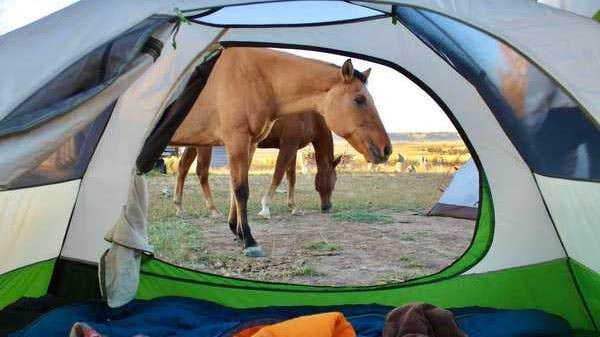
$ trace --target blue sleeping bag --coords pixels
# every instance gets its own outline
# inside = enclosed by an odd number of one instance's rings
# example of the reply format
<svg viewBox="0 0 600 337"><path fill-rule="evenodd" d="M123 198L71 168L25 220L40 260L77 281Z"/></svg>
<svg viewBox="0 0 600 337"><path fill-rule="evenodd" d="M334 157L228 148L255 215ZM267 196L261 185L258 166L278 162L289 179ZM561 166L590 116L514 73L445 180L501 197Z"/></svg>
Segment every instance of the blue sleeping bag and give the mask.
<svg viewBox="0 0 600 337"><path fill-rule="evenodd" d="M359 337L381 337L385 315L394 308L377 305L367 305L316 307L276 307L249 309L234 309L204 301L186 298L166 297L147 301L136 300L118 311L110 310L101 302L89 302L71 305L52 310L24 329L9 336L12 337L67 337L74 322L85 322L102 334L112 337L130 337L139 334L155 337L169 336L186 337L228 337L248 326L259 324L270 324L303 315L332 311L341 311L353 326ZM569 324L560 317L536 310L500 310L484 308L451 309L460 328L470 337L508 337L547 336L566 337L571 335Z"/></svg>

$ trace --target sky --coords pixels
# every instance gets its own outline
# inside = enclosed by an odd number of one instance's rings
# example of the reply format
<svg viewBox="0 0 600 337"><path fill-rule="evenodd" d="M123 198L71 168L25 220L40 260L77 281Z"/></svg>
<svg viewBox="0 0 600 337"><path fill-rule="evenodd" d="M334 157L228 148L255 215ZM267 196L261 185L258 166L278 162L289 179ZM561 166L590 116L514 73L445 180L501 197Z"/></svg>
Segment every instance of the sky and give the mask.
<svg viewBox="0 0 600 337"><path fill-rule="evenodd" d="M360 71L372 68L368 86L369 91L373 97L385 127L390 132L456 132L455 128L440 107L418 86L395 70L378 64L358 59L353 59L354 68ZM312 21L347 19L379 14L371 10L341 2L311 1L302 1L283 4L277 3L243 6L223 9L202 19L210 22L258 24L263 23L298 23ZM77 1L75 0L0 0L0 35L30 23ZM305 57L314 58L341 65L348 57L331 54L300 50L291 51ZM283 17L280 13L287 13ZM286 6L284 11L282 6Z"/></svg>

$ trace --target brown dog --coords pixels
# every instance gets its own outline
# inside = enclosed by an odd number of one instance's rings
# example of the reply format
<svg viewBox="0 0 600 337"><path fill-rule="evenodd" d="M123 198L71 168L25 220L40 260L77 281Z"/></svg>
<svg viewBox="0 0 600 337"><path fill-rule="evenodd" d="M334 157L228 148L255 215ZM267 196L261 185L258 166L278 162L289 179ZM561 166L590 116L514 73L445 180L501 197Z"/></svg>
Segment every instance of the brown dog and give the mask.
<svg viewBox="0 0 600 337"><path fill-rule="evenodd" d="M459 328L454 319L452 312L439 308L427 303L412 303L397 308L393 310L387 315L383 331L383 337L467 337L467 335Z"/></svg>

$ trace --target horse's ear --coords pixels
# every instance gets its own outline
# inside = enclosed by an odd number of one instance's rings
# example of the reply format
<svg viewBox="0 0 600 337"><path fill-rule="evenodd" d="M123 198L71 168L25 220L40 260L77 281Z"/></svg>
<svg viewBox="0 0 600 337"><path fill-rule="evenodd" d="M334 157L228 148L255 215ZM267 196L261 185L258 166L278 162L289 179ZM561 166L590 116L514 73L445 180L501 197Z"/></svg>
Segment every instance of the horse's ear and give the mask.
<svg viewBox="0 0 600 337"><path fill-rule="evenodd" d="M342 156L343 155L340 155L336 157L333 161L333 166L334 168L338 166L337 165L341 162Z"/></svg>
<svg viewBox="0 0 600 337"><path fill-rule="evenodd" d="M371 71L371 68L369 68L363 72L363 74L366 80L367 79L368 79L369 76Z"/></svg>
<svg viewBox="0 0 600 337"><path fill-rule="evenodd" d="M354 75L354 69L350 58L344 62L344 63L341 69L341 72L342 78L345 83L349 83L353 81L352 80Z"/></svg>

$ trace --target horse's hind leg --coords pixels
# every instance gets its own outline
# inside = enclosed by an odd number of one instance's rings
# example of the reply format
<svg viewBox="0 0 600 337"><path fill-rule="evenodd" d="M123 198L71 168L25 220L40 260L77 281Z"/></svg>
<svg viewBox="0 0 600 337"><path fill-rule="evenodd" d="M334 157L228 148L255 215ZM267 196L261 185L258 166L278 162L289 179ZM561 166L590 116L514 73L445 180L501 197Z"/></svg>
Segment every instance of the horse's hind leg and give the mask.
<svg viewBox="0 0 600 337"><path fill-rule="evenodd" d="M203 191L204 199L206 208L210 211L212 218L220 217L222 215L219 210L215 207L213 199L211 190L208 179L211 160L212 150L212 146L198 146L197 149L198 154L197 157L197 162L196 173L198 177L201 187Z"/></svg>
<svg viewBox="0 0 600 337"><path fill-rule="evenodd" d="M184 211L182 203L182 198L184 185L187 174L192 163L196 156L197 152L195 147L186 147L179 161L174 198L173 199L176 209L176 214L179 216L183 215Z"/></svg>
<svg viewBox="0 0 600 337"><path fill-rule="evenodd" d="M247 210L247 205L249 194L249 188L248 173L255 146L250 143L250 137L238 137L234 141L227 145L228 154L230 166L231 185L235 202L237 221L236 233L238 237L242 239L244 254L249 257L260 257L265 256L265 254L252 236L250 227L248 223ZM229 221L232 217L231 213Z"/></svg>
<svg viewBox="0 0 600 337"><path fill-rule="evenodd" d="M295 151L294 154L289 164L286 174L288 182L288 199L287 204L290 209L292 214L294 215L298 213L298 211L295 200L295 194L296 172L296 158L297 156Z"/></svg>
<svg viewBox="0 0 600 337"><path fill-rule="evenodd" d="M286 171L290 164L290 162L294 156L295 152L297 151L297 147L291 146L286 146L282 145L280 149L277 157L275 171L273 175L271 184L268 190L262 198L261 201L262 210L258 214L264 218L270 219L270 206L271 200L277 188L280 184Z"/></svg>

